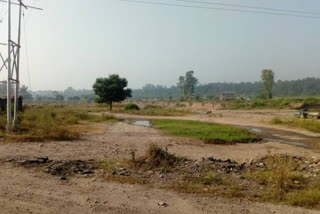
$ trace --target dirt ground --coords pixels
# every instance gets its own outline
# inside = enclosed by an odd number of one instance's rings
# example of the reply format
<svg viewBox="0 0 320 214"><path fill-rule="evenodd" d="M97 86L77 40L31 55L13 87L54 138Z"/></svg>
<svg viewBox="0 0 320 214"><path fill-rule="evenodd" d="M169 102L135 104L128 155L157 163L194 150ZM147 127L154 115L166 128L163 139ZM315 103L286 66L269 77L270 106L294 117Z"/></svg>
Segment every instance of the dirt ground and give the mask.
<svg viewBox="0 0 320 214"><path fill-rule="evenodd" d="M284 153L301 156L320 158L320 153L304 147L280 143L279 139L302 142L308 139L318 140L319 135L304 131L270 126L262 121L270 119L270 115L263 111L254 112L240 111L235 112L229 111L215 111L216 116L212 116L201 113L183 117L183 119L188 119L223 123L258 128L272 136L271 140L265 140L259 143L230 145L207 145L200 141L166 136L153 128L134 125L129 123L139 118L149 119L153 117L118 115L116 116L126 120L122 122L96 124L97 131L84 136L82 140L69 142L25 143L6 143L0 144L0 213L112 213L193 213L320 213L320 212L298 208L262 203L256 203L240 200L233 200L216 197L205 197L178 193L137 185L122 184L103 181L97 178L90 178L78 176L63 181L58 177L47 174L35 169L28 169L14 166L7 160L27 157L46 156L54 160L99 160L112 159L117 160L130 157L130 153L134 150L138 156L143 154L147 145L151 143L155 143L163 147L167 147L169 152L192 159L200 159L204 157L211 157L225 159L233 159L241 162L260 157L268 153ZM273 115L279 114L288 115L291 113L284 111L278 112L272 111ZM168 206L159 206L158 202L166 202Z"/></svg>

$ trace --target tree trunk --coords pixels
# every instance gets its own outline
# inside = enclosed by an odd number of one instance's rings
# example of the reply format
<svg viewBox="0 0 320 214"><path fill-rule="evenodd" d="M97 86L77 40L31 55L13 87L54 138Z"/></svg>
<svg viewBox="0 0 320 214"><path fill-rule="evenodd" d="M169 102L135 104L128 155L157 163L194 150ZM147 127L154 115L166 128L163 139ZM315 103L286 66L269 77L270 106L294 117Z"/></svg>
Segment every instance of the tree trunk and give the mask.
<svg viewBox="0 0 320 214"><path fill-rule="evenodd" d="M112 110L112 102L109 103L110 113Z"/></svg>

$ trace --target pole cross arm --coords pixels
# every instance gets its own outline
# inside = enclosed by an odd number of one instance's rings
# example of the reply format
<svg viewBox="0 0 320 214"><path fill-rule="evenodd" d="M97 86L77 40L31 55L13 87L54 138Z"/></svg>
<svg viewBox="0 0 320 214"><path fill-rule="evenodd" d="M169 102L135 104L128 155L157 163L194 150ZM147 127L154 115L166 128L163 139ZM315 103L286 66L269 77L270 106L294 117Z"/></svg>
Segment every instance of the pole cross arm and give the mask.
<svg viewBox="0 0 320 214"><path fill-rule="evenodd" d="M44 10L42 8L31 6L23 4L21 0L17 0L20 2L18 3L12 3L10 4L17 5L19 6L20 4L27 9L29 8L37 10ZM7 3L9 2L5 0L0 0L0 2Z"/></svg>
<svg viewBox="0 0 320 214"><path fill-rule="evenodd" d="M21 46L15 42L11 40L10 39L10 43L13 43L11 45L14 47L19 47L20 49Z"/></svg>
<svg viewBox="0 0 320 214"><path fill-rule="evenodd" d="M21 7L22 6L26 9L28 9L28 7L20 0L17 1L20 3Z"/></svg>

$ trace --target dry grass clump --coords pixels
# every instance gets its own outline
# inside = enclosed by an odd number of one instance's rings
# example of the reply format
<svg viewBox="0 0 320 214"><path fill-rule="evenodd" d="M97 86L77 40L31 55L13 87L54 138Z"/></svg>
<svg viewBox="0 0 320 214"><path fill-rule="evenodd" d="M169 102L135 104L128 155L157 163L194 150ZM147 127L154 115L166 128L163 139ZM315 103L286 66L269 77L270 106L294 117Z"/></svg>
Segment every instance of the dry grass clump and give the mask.
<svg viewBox="0 0 320 214"><path fill-rule="evenodd" d="M298 164L291 156L283 155L274 155L272 156L267 156L264 161L266 168L265 170L261 169L254 169L249 172L248 178L266 187L264 191L261 198L263 201L282 202L292 205L305 207L312 208L320 208L320 184L318 178L307 178L303 176L302 172L298 170Z"/></svg>
<svg viewBox="0 0 320 214"><path fill-rule="evenodd" d="M311 188L304 190L299 190L291 192L287 194L287 200L290 205L297 206L305 207L310 208L320 208L320 188L319 186L315 188Z"/></svg>
<svg viewBox="0 0 320 214"><path fill-rule="evenodd" d="M210 158L196 161L181 158L169 153L165 150L156 145L150 144L146 151L144 157L136 158L133 151L131 155L131 160L102 162L99 168L107 171L105 181L134 184L148 184L173 191L211 196L218 196L230 198L238 198L261 202L269 202L285 204L309 208L320 209L320 185L319 174L308 174L308 176L304 176L304 172L311 173L314 168L308 165L308 159L286 155L270 155L245 165L230 161L223 161ZM236 170L226 170L232 168ZM240 164L244 167L239 168Z"/></svg>
<svg viewBox="0 0 320 214"><path fill-rule="evenodd" d="M114 118L106 115L99 116L90 114L88 108L77 107L58 105L59 106L49 105L40 105L38 106L26 106L23 112L21 112L18 125L13 132L14 133L7 134L5 130L6 125L6 121L2 119L0 122L0 136L2 141L18 142L45 141L53 140L56 141L73 140L81 138L81 133L72 128L76 125L86 125L81 122L96 122L111 121L115 120ZM5 118L3 114L3 118Z"/></svg>
<svg viewBox="0 0 320 214"><path fill-rule="evenodd" d="M287 120L282 119L279 117L275 117L271 120L271 124L289 126L287 127L300 128L305 129L313 132L320 133L320 121L316 120L306 119L296 119L298 118Z"/></svg>
<svg viewBox="0 0 320 214"><path fill-rule="evenodd" d="M154 144L150 144L148 147L144 156L137 159L133 159L131 160L135 167L150 169L155 169L159 168L165 171L169 171L173 169L178 165L185 159L174 155L169 153L165 150Z"/></svg>

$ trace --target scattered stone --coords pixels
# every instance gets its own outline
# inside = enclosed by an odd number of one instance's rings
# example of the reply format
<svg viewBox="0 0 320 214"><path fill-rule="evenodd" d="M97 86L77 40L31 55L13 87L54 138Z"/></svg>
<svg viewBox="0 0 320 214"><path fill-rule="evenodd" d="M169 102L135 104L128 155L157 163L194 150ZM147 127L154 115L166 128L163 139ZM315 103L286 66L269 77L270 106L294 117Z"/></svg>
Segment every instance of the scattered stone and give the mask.
<svg viewBox="0 0 320 214"><path fill-rule="evenodd" d="M61 179L59 180L63 181L67 180L67 178L63 176L59 178Z"/></svg>
<svg viewBox="0 0 320 214"><path fill-rule="evenodd" d="M87 169L83 171L82 174L92 174L93 172L91 170Z"/></svg>
<svg viewBox="0 0 320 214"><path fill-rule="evenodd" d="M265 167L265 164L262 162L258 163L256 163L256 166L259 167Z"/></svg>
<svg viewBox="0 0 320 214"><path fill-rule="evenodd" d="M163 207L167 207L168 205L168 204L162 201L157 203L159 204L158 205Z"/></svg>
<svg viewBox="0 0 320 214"><path fill-rule="evenodd" d="M112 173L112 175L125 176L130 176L131 174L131 173L128 169L124 168L117 168L119 169L115 169Z"/></svg>

